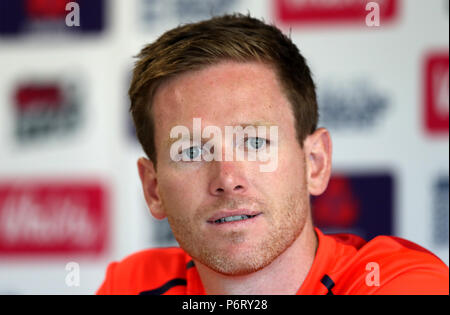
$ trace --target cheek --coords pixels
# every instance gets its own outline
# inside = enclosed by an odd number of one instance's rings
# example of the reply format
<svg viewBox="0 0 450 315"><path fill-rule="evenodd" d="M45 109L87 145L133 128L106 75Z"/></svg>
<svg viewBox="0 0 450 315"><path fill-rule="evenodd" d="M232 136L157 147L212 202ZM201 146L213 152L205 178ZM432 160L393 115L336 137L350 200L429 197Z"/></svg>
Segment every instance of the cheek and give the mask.
<svg viewBox="0 0 450 315"><path fill-rule="evenodd" d="M304 158L304 153L300 148L296 149L296 146L300 147L294 143L289 148L289 150L284 151L280 151L278 168L276 173L279 178L283 179L283 183L286 185L291 185L293 184L298 186L301 185L306 177L306 166Z"/></svg>
<svg viewBox="0 0 450 315"><path fill-rule="evenodd" d="M173 214L184 213L188 213L198 205L198 201L195 198L199 196L198 187L200 186L193 182L194 177L177 174L165 173L158 178L158 186L160 195L166 211Z"/></svg>

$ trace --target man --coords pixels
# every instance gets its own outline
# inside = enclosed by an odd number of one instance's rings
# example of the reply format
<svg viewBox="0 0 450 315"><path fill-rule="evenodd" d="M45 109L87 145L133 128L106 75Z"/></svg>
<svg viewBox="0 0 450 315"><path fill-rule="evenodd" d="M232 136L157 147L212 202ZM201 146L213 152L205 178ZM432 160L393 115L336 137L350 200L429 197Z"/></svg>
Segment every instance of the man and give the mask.
<svg viewBox="0 0 450 315"><path fill-rule="evenodd" d="M109 266L99 294L419 294L448 294L448 267L432 254L417 245L395 237L381 236L367 242L351 234L327 236L313 225L309 200L310 195L320 195L326 190L331 171L332 144L328 130L317 127L318 111L314 84L308 66L295 45L276 28L248 16L226 15L198 23L184 25L167 32L156 41L144 48L138 56L130 89L131 109L138 137L149 159L139 158L138 168L146 201L153 216L159 220L167 217L174 235L181 248L153 249L139 252Z"/></svg>

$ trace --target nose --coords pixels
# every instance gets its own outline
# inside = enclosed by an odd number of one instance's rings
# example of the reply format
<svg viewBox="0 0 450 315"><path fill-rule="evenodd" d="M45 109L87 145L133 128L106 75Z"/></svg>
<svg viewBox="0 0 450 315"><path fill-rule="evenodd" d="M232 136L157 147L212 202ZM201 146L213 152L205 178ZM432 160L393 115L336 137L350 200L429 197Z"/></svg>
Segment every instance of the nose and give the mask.
<svg viewBox="0 0 450 315"><path fill-rule="evenodd" d="M238 194L243 194L247 191L248 187L248 183L246 179L245 175L242 169L235 163L239 162L216 161L211 164L215 164L215 170L213 170L214 176L210 183L209 189L211 194L215 196L233 195Z"/></svg>

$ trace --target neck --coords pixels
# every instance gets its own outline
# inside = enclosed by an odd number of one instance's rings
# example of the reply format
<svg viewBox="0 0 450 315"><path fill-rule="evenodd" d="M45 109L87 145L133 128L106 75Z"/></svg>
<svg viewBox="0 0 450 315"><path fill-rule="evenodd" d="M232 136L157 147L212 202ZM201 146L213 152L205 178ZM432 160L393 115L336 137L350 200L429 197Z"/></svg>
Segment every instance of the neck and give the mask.
<svg viewBox="0 0 450 315"><path fill-rule="evenodd" d="M313 263L317 246L317 238L311 220L307 220L303 230L299 236L289 248L288 248L270 264L264 268L251 274L240 276L230 276L221 274L213 270L197 261L195 263L206 293L216 295L239 295L248 294L258 295L263 294L267 295L276 294L296 294L303 283Z"/></svg>

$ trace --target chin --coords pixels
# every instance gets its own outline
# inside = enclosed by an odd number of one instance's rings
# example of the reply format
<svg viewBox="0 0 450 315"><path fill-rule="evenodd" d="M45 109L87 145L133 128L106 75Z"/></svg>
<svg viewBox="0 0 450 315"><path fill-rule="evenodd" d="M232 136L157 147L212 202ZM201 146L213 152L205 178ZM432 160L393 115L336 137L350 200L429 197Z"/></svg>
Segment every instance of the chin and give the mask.
<svg viewBox="0 0 450 315"><path fill-rule="evenodd" d="M227 250L211 249L203 251L197 255L196 259L204 265L216 272L226 276L244 276L258 271L264 268L273 262L284 250L280 248L276 251L268 250L268 248L263 246L255 247L244 246L242 245L228 245L233 248Z"/></svg>

